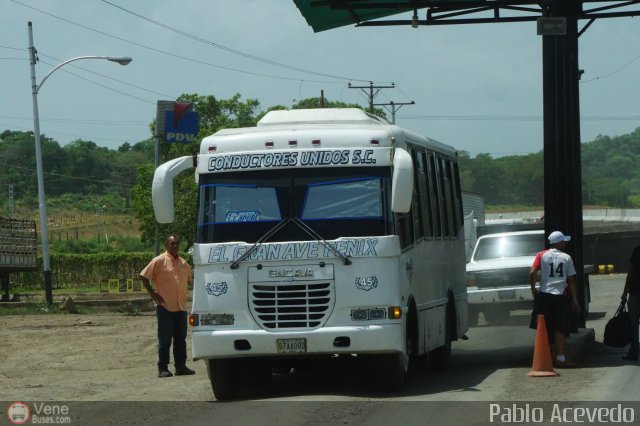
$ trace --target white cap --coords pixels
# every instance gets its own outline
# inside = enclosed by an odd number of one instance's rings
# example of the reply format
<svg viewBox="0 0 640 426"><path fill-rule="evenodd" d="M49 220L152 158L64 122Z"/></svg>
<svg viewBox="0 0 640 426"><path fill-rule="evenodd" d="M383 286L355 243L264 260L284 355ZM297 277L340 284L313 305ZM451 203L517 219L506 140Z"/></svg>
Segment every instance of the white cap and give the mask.
<svg viewBox="0 0 640 426"><path fill-rule="evenodd" d="M563 241L567 242L571 240L571 236L565 236L562 232L558 231L554 231L549 235L548 239L550 244L555 244L559 243Z"/></svg>

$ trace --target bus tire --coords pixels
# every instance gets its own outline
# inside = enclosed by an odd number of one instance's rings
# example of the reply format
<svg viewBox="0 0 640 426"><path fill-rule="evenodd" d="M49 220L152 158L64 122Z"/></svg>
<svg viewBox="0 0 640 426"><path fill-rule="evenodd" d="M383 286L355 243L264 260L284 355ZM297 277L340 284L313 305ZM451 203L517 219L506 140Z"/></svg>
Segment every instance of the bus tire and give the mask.
<svg viewBox="0 0 640 426"><path fill-rule="evenodd" d="M388 392L400 390L404 385L407 371L406 366L405 355L401 353L381 355L375 368L378 368L377 375L377 387L382 391Z"/></svg>
<svg viewBox="0 0 640 426"><path fill-rule="evenodd" d="M231 399L237 396L239 391L239 379L238 360L234 359L211 359L207 361L207 370L213 393L216 399L220 401Z"/></svg>
<svg viewBox="0 0 640 426"><path fill-rule="evenodd" d="M255 387L261 389L263 389L271 387L273 377L271 364L265 358L247 358L243 359L241 371L244 376L243 378L243 382L247 383L249 387Z"/></svg>

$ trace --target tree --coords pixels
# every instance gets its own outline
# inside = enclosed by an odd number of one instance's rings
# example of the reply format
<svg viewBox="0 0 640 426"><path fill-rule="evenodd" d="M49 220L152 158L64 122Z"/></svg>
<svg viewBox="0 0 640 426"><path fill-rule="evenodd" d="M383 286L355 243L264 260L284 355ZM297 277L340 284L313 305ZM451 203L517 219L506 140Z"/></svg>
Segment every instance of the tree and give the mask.
<svg viewBox="0 0 640 426"><path fill-rule="evenodd" d="M199 152L199 145L203 138L223 128L228 128L254 126L257 122L256 113L260 103L256 100L250 99L243 102L239 94L225 100L219 100L212 96L201 96L193 94L183 94L177 101L191 103L194 111L200 113L200 128L198 136L194 142L183 144L161 144L161 162L182 156L195 155ZM197 204L197 188L195 184L192 171L185 171L174 179L174 195L175 219L173 224L166 224L158 226L160 239L171 233L178 233L187 243L187 249L193 245L195 237L195 215ZM146 165L139 167L135 186L132 190L132 204L135 216L139 220L143 241L151 241L155 239L156 222L151 207L151 185L153 177L153 167ZM156 126L152 122L152 129Z"/></svg>

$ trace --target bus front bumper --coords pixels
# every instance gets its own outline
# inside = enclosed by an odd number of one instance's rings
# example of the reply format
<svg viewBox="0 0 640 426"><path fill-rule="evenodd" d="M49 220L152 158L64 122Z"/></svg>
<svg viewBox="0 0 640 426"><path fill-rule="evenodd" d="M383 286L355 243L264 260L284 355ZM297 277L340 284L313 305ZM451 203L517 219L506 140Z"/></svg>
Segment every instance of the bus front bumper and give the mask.
<svg viewBox="0 0 640 426"><path fill-rule="evenodd" d="M197 328L192 331L192 348L193 360L205 359L268 356L293 356L316 355L349 354L372 354L404 352L405 341L402 323L394 324L330 327L324 327L314 330L278 332L272 332L264 330L198 330Z"/></svg>

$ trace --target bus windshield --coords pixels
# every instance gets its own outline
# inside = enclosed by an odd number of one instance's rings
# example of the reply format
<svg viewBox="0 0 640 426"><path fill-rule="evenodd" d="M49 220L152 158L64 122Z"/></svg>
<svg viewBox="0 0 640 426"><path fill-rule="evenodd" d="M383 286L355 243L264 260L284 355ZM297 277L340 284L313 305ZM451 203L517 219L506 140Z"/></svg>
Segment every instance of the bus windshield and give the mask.
<svg viewBox="0 0 640 426"><path fill-rule="evenodd" d="M386 235L393 233L392 215L389 206L390 181L389 168L344 168L272 170L251 172L236 172L204 175L200 177L197 239L199 243L243 241L251 244L284 219L299 218L325 239L344 237ZM296 226L287 225L273 236L269 241L294 241L309 240L309 236Z"/></svg>

